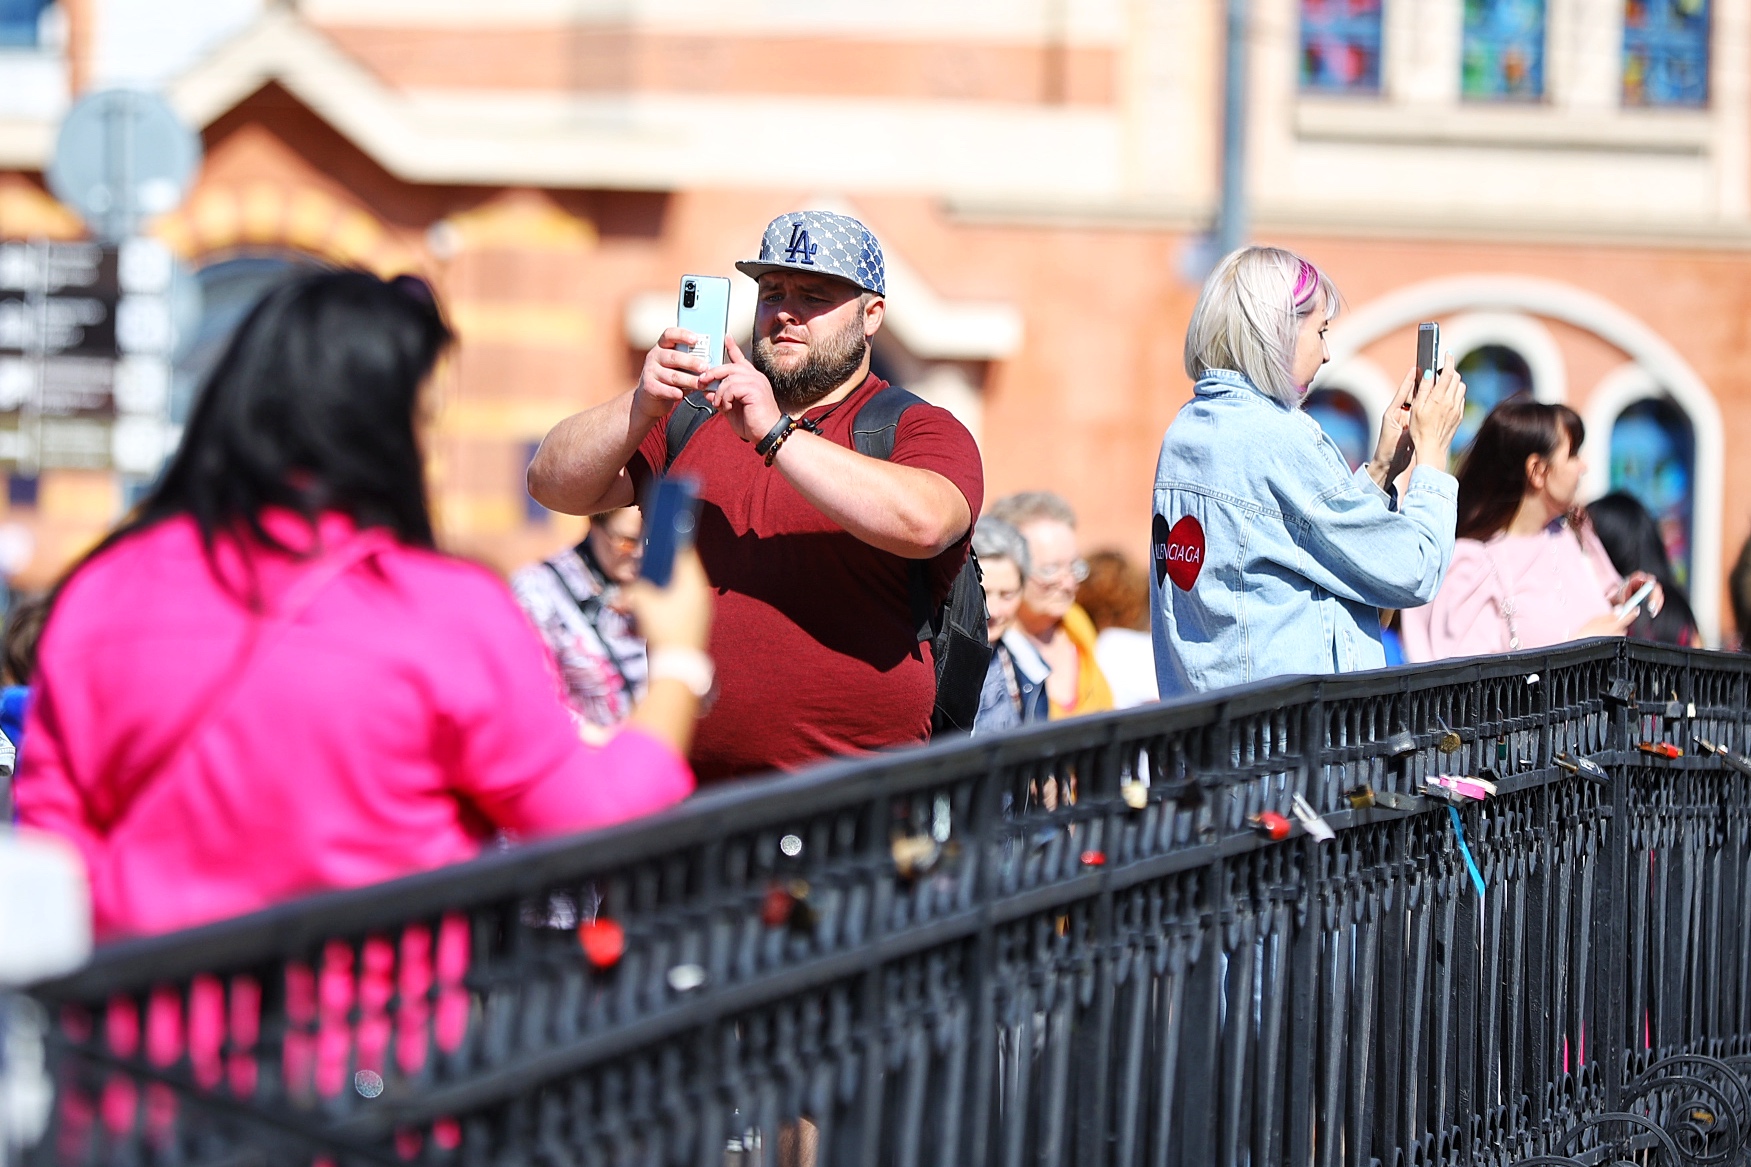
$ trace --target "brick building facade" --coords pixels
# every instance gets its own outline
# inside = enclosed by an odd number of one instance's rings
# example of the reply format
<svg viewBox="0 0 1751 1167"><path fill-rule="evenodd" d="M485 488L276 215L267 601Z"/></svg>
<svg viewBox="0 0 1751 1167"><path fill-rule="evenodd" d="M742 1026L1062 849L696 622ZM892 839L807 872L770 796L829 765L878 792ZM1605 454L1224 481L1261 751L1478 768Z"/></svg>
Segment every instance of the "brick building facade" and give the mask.
<svg viewBox="0 0 1751 1167"><path fill-rule="evenodd" d="M300 5L232 6L231 24L153 82L204 136L208 160L192 198L153 229L203 274L214 337L262 278L303 259L425 272L440 289L462 341L438 375L433 501L446 544L506 568L576 537L580 523L531 507L520 481L531 446L559 416L622 390L668 314L682 272L730 273L771 215L809 203L851 210L877 230L891 257L891 316L877 349L884 370L967 419L985 455L990 496L1037 485L1062 490L1081 510L1088 542L1142 554L1159 436L1189 392L1179 353L1217 192L1223 29L1215 0L982 0L788 5L772 0L304 0ZM1255 237L1301 249L1331 271L1346 297L1318 415L1352 446L1409 360L1416 321L1439 318L1481 401L1519 388L1575 405L1589 421L1590 489L1629 485L1655 506L1687 568L1707 635L1731 635L1720 583L1751 521L1751 404L1746 329L1751 320L1751 0L1255 0L1250 48L1249 173ZM71 235L79 226L41 187L54 110L7 109L0 97L0 236ZM10 509L38 538L26 579L46 579L116 514L120 494L102 474L59 472ZM67 0L54 57L68 86L105 84L135 0ZM751 317L751 285L738 276L737 315Z"/></svg>

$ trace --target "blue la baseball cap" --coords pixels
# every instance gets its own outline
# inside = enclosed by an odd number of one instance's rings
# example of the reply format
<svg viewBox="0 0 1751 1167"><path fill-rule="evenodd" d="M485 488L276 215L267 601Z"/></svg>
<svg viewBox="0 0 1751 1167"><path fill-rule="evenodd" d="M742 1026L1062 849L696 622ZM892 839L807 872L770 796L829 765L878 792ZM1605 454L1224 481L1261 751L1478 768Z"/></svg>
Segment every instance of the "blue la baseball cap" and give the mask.
<svg viewBox="0 0 1751 1167"><path fill-rule="evenodd" d="M758 260L736 262L736 269L755 279L767 271L783 269L813 272L843 279L866 291L885 296L885 268L880 244L866 226L854 218L826 211L812 210L782 215L771 221L764 232Z"/></svg>

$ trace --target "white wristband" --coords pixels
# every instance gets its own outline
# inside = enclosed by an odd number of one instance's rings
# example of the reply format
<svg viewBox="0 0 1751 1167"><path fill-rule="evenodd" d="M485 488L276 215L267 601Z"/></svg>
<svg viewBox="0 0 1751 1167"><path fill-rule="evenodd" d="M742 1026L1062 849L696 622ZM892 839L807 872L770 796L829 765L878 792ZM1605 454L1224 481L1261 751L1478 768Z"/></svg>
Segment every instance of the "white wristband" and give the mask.
<svg viewBox="0 0 1751 1167"><path fill-rule="evenodd" d="M711 658L699 649L669 647L656 649L649 654L647 675L650 681L665 678L680 681L696 697L703 700L710 694L715 680L715 669Z"/></svg>

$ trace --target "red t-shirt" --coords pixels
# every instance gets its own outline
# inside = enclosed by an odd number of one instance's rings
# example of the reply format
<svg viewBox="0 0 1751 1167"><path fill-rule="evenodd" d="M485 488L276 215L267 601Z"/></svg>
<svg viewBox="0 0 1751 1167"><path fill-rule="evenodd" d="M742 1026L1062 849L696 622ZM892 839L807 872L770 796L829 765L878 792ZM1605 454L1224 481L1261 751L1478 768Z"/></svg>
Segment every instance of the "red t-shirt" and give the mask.
<svg viewBox="0 0 1751 1167"><path fill-rule="evenodd" d="M702 505L696 545L718 596L710 643L720 686L716 703L697 728L691 764L702 783L777 767L793 769L820 758L927 740L934 697L934 671L927 648L919 643L909 600L910 561L862 542L821 513L722 420L711 418L694 433L671 469L700 479ZM921 403L906 410L897 427L892 463L933 470L956 484L977 516L983 501L982 464L973 437L948 411ZM852 449L851 423L862 405L887 383L872 375L843 402L807 411L827 439ZM627 469L640 495L666 459L665 426L654 426ZM937 600L945 597L967 554L968 536L929 562Z"/></svg>

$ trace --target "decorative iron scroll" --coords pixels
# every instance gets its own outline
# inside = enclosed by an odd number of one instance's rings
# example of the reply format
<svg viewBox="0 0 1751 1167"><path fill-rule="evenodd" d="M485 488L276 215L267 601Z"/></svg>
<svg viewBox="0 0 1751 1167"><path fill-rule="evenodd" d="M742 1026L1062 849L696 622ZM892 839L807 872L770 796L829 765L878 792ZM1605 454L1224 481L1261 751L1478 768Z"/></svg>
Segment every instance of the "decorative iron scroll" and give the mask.
<svg viewBox="0 0 1751 1167"><path fill-rule="evenodd" d="M897 1164L1293 1165L1724 1164L1738 1162L1751 1128L1751 799L1738 760L1751 740L1751 658L1596 642L1555 651L1234 689L1203 698L850 761L705 792L667 815L593 834L526 846L391 884L314 898L196 931L106 947L85 971L34 991L53 1022L54 1119L32 1163L186 1167L247 1163L312 1165Z"/></svg>

